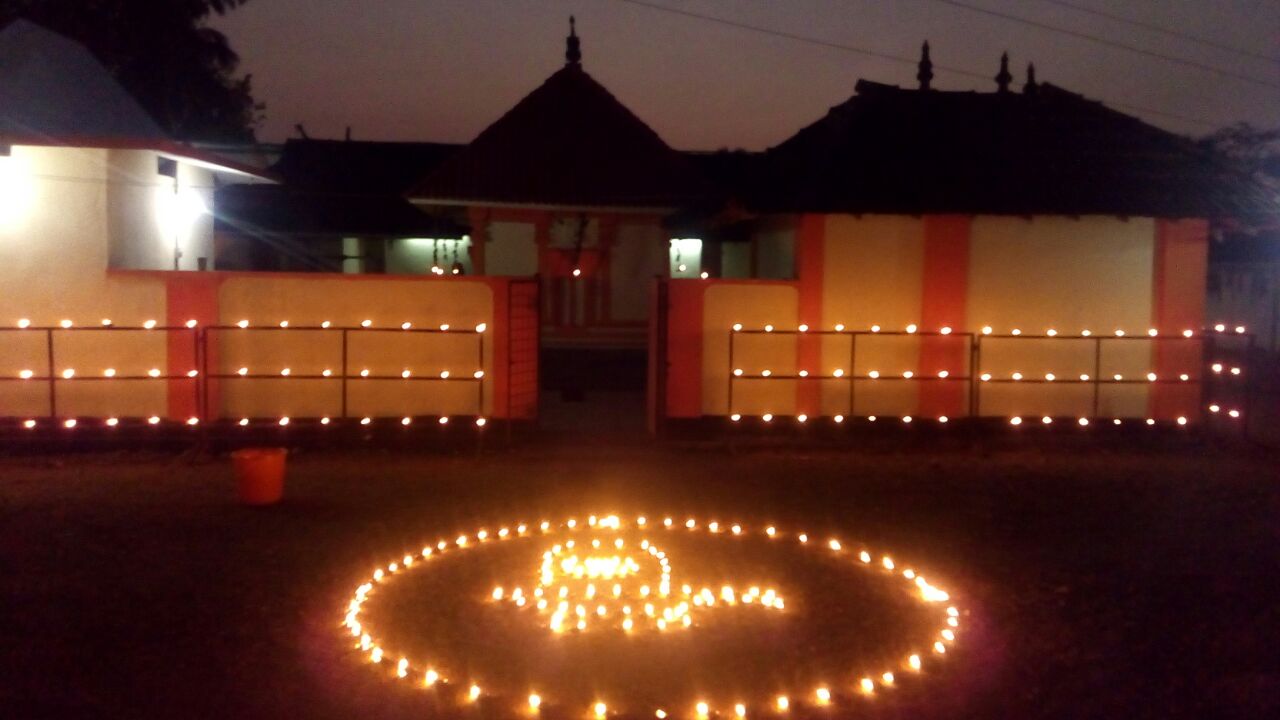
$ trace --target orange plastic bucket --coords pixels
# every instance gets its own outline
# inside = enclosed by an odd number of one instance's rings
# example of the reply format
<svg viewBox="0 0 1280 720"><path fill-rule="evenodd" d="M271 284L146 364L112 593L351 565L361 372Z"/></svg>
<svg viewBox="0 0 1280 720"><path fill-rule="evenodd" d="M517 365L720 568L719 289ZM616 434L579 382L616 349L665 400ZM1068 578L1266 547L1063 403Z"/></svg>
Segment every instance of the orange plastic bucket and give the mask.
<svg viewBox="0 0 1280 720"><path fill-rule="evenodd" d="M232 452L232 458L236 480L237 497L241 503L251 505L269 505L280 501L283 495L284 486L285 464L287 453L286 448L248 448Z"/></svg>

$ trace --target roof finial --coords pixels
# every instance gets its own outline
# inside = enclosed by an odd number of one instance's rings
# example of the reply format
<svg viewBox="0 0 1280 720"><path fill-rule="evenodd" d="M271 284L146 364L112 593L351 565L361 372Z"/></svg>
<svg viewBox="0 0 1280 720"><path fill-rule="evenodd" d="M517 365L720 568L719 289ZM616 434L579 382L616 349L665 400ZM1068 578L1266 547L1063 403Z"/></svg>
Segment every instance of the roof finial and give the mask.
<svg viewBox="0 0 1280 720"><path fill-rule="evenodd" d="M1027 95L1032 95L1036 94L1038 87L1035 75L1034 63L1029 63L1027 69L1026 81L1022 92Z"/></svg>
<svg viewBox="0 0 1280 720"><path fill-rule="evenodd" d="M1003 93L1008 92L1009 85L1013 78L1010 73L1008 67L1009 58L1007 52L1002 53L1000 70L995 79L998 86L998 92Z"/></svg>
<svg viewBox="0 0 1280 720"><path fill-rule="evenodd" d="M929 90L931 81L933 77L932 66L929 53L930 49L927 40L922 45L921 59L918 64L918 69L917 78L920 83L920 90Z"/></svg>
<svg viewBox="0 0 1280 720"><path fill-rule="evenodd" d="M567 47L565 56L567 65L578 66L581 60L580 42L576 35L575 24L575 18L571 14L570 19L570 33L566 40Z"/></svg>

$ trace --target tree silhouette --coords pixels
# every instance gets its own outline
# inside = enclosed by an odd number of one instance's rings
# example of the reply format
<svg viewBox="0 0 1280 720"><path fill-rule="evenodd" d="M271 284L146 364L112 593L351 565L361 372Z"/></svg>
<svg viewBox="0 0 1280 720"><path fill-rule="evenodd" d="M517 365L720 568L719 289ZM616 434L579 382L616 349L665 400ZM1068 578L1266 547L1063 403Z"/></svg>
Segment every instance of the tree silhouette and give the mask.
<svg viewBox="0 0 1280 720"><path fill-rule="evenodd" d="M262 105L253 100L250 75L236 76L239 59L223 34L205 25L211 14L223 15L249 0L0 0L0 27L20 16L84 44L166 131L178 139L210 141L252 141L254 128L261 118Z"/></svg>

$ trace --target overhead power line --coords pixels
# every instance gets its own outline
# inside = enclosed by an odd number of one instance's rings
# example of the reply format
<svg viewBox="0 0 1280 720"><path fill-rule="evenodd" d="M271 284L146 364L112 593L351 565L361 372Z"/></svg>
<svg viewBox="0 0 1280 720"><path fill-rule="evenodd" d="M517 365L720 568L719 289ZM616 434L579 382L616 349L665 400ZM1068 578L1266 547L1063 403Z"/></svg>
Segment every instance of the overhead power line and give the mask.
<svg viewBox="0 0 1280 720"><path fill-rule="evenodd" d="M1041 0L1047 3L1064 7L1086 14L1145 29L1153 32L1199 44L1208 47L1280 65L1280 58L1240 48L1199 36L1163 27L1155 24L1123 17L1063 0Z"/></svg>
<svg viewBox="0 0 1280 720"><path fill-rule="evenodd" d="M933 2L955 7L1048 31L1154 58L1265 87L1280 90L1280 84L1181 57L1148 50L1135 46L1110 40L1096 35L1069 29L1031 19L954 0L932 0Z"/></svg>
<svg viewBox="0 0 1280 720"><path fill-rule="evenodd" d="M788 32L668 6L644 0L617 0L624 3L688 18L710 22L738 29L857 54L912 66L918 65L918 58L891 54L856 46ZM1228 124L1127 103L1104 101L1111 106L1185 122L1207 128L1219 128ZM932 68L966 77L989 81L993 78L989 75L935 62Z"/></svg>

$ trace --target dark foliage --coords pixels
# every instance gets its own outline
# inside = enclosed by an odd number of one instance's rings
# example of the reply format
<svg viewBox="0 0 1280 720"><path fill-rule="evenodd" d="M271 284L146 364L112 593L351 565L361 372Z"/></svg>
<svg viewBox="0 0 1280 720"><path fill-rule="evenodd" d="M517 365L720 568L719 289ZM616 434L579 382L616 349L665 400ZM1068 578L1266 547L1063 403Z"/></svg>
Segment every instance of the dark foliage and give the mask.
<svg viewBox="0 0 1280 720"><path fill-rule="evenodd" d="M223 15L249 0L0 0L0 27L21 16L85 45L169 134L181 140L230 141L251 140L263 107L252 98L251 75L236 76L239 59L224 35L204 24L211 14Z"/></svg>

